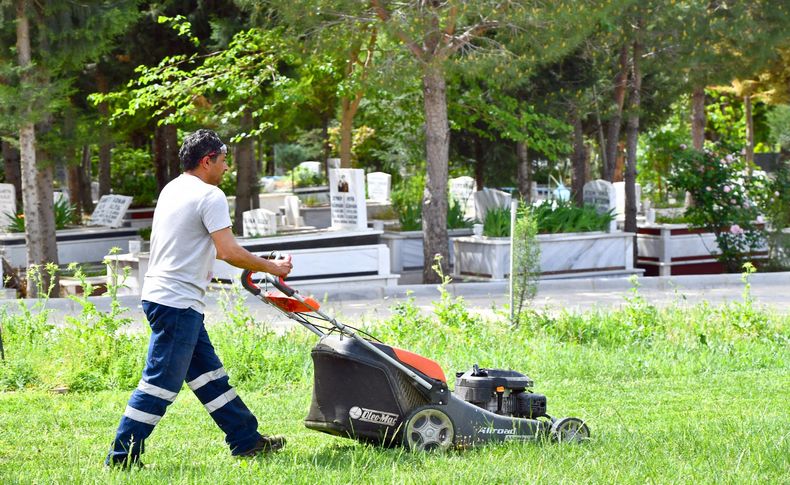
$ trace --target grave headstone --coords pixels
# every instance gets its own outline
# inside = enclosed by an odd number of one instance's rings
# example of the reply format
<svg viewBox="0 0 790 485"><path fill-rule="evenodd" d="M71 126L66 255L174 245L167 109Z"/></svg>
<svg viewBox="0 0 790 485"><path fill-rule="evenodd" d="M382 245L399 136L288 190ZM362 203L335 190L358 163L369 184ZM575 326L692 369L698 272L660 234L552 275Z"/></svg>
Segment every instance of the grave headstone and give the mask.
<svg viewBox="0 0 790 485"><path fill-rule="evenodd" d="M475 219L475 205L473 195L476 190L476 183L474 178L467 176L462 176L460 177L449 179L449 188L450 196L460 203L461 203L464 208L464 216L469 219Z"/></svg>
<svg viewBox="0 0 790 485"><path fill-rule="evenodd" d="M341 165L341 159L339 158L328 158L327 161L327 165L330 170L333 169L339 169Z"/></svg>
<svg viewBox="0 0 790 485"><path fill-rule="evenodd" d="M477 220L484 222L487 213L489 209L502 207L509 208L512 199L511 195L505 192L494 189L485 188L482 190L474 193L474 198L475 212L477 215Z"/></svg>
<svg viewBox="0 0 790 485"><path fill-rule="evenodd" d="M391 189L391 175L383 172L374 172L367 174L368 199L379 202L389 202Z"/></svg>
<svg viewBox="0 0 790 485"><path fill-rule="evenodd" d="M64 203L69 203L69 194L67 190L62 190L64 191L54 191L53 194L53 202L56 204L60 202L61 203L66 202Z"/></svg>
<svg viewBox="0 0 790 485"><path fill-rule="evenodd" d="M285 214L286 224L293 227L301 227L300 212L300 200L298 196L289 195L284 198Z"/></svg>
<svg viewBox="0 0 790 485"><path fill-rule="evenodd" d="M605 180L599 179L585 183L583 190L583 201L585 205L590 205L595 207L597 212L601 214L616 208L616 192L613 184ZM609 228L609 232L614 232L616 229L616 221L612 221Z"/></svg>
<svg viewBox="0 0 790 485"><path fill-rule="evenodd" d="M91 197L93 202L97 202L99 198L99 188L100 186L98 182L91 182Z"/></svg>
<svg viewBox="0 0 790 485"><path fill-rule="evenodd" d="M88 223L89 226L96 226L119 227L122 225L124 216L132 201L132 196L109 194L101 197Z"/></svg>
<svg viewBox="0 0 790 485"><path fill-rule="evenodd" d="M4 183L0 185L0 227L5 228L11 223L11 217L16 216L16 203L15 188L13 184L8 184Z"/></svg>
<svg viewBox="0 0 790 485"><path fill-rule="evenodd" d="M331 169L329 173L330 195L330 205L332 229L367 230L367 211L365 199L365 177L363 169Z"/></svg>
<svg viewBox="0 0 790 485"><path fill-rule="evenodd" d="M616 192L616 209L615 211L617 220L622 222L625 218L625 182L614 182L613 185ZM640 184L635 184L637 213L641 213L641 188Z"/></svg>
<svg viewBox="0 0 790 485"><path fill-rule="evenodd" d="M298 166L306 169L313 173L320 174L321 172L321 163L317 161L304 161L306 162L301 162Z"/></svg>
<svg viewBox="0 0 790 485"><path fill-rule="evenodd" d="M243 233L244 237L248 237L267 236L276 234L276 213L265 209L261 208L243 212Z"/></svg>

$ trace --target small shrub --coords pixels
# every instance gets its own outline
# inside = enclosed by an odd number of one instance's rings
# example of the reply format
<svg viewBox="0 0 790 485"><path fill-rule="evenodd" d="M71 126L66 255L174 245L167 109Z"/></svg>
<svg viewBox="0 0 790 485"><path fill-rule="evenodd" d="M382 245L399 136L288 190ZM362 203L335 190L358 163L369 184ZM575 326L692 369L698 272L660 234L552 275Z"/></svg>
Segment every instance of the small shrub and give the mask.
<svg viewBox="0 0 790 485"><path fill-rule="evenodd" d="M77 223L76 216L76 212L71 204L67 200L60 198L54 202L55 225L58 230L63 229L70 225ZM5 213L6 216L10 222L6 229L10 232L25 232L25 218L24 213L15 214Z"/></svg>
<svg viewBox="0 0 790 485"><path fill-rule="evenodd" d="M544 201L531 209L533 215L536 219L539 234L602 231L606 230L615 217L613 211L598 213L595 207L587 205L579 208L570 201L555 200L553 201Z"/></svg>
<svg viewBox="0 0 790 485"><path fill-rule="evenodd" d="M724 156L708 149L701 151L687 149L677 152L674 162L675 170L670 179L670 183L677 189L687 191L692 195L695 203L686 209L686 214L692 226L713 233L721 253L716 256L729 272L738 272L750 252L759 247L764 239L763 233L756 225L759 209L756 202L765 198L767 182L760 177L753 176L747 163L738 156L730 154Z"/></svg>
<svg viewBox="0 0 790 485"><path fill-rule="evenodd" d="M321 172L315 172L303 166L297 166L292 170L291 175L293 181L293 185L295 188L306 187L310 187L326 185L327 183L326 177Z"/></svg>
<svg viewBox="0 0 790 485"><path fill-rule="evenodd" d="M509 207L494 207L489 209L486 213L484 222L483 235L489 237L506 237L510 236L511 216L511 212Z"/></svg>
<svg viewBox="0 0 790 485"><path fill-rule="evenodd" d="M158 190L153 160L148 150L132 148L125 146L120 146L113 149L111 165L111 187L114 193L133 196L132 207L143 207L152 205Z"/></svg>
<svg viewBox="0 0 790 485"><path fill-rule="evenodd" d="M447 224L447 229L459 229L472 227L473 220L465 218L465 212L463 204L458 201L453 197L449 197L448 205Z"/></svg>
<svg viewBox="0 0 790 485"><path fill-rule="evenodd" d="M13 360L11 361L4 361L0 362L0 391L19 390L38 384L40 380L33 365L25 360Z"/></svg>

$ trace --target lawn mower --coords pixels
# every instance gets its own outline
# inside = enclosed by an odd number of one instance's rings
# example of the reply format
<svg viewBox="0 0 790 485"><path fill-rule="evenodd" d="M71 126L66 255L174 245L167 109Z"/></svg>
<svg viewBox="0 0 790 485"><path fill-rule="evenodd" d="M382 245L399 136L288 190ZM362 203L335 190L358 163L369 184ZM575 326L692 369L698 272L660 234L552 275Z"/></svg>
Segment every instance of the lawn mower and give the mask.
<svg viewBox="0 0 790 485"><path fill-rule="evenodd" d="M485 443L535 440L547 438L562 442L580 442L589 438L589 428L583 420L571 417L557 419L547 414L546 397L532 392L533 381L525 375L511 370L479 368L476 364L468 371L456 373L455 389L450 393L444 372L435 361L408 351L384 344L361 330L344 324L324 313L315 299L302 296L282 280L267 275L257 281L253 279L254 272L244 270L241 281L245 289L321 338L311 353L314 366L314 382L312 402L304 424L310 429L385 446L403 446L416 451L469 447Z"/></svg>

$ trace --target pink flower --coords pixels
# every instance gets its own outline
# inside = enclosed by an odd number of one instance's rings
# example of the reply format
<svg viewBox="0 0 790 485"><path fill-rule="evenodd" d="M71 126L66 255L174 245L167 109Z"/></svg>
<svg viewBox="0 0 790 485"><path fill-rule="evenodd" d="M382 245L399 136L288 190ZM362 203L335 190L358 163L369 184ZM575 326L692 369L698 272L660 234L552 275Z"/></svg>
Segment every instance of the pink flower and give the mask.
<svg viewBox="0 0 790 485"><path fill-rule="evenodd" d="M732 161L733 163L734 158L732 154L728 154L725 158L726 161L731 163Z"/></svg>
<svg viewBox="0 0 790 485"><path fill-rule="evenodd" d="M774 194L775 197L779 197L780 195L778 191L775 191Z"/></svg>
<svg viewBox="0 0 790 485"><path fill-rule="evenodd" d="M710 192L712 190L710 186L706 186L706 191Z"/></svg>
<svg viewBox="0 0 790 485"><path fill-rule="evenodd" d="M759 224L763 224L765 221L764 217L762 215L758 215L756 218L756 222Z"/></svg>
<svg viewBox="0 0 790 485"><path fill-rule="evenodd" d="M734 205L738 202L734 199L730 199L730 204L732 205Z"/></svg>
<svg viewBox="0 0 790 485"><path fill-rule="evenodd" d="M734 235L740 235L744 233L744 230L737 224L733 224L730 229L730 232Z"/></svg>
<svg viewBox="0 0 790 485"><path fill-rule="evenodd" d="M731 187L727 185L726 184L723 189L725 193L729 193L731 191Z"/></svg>

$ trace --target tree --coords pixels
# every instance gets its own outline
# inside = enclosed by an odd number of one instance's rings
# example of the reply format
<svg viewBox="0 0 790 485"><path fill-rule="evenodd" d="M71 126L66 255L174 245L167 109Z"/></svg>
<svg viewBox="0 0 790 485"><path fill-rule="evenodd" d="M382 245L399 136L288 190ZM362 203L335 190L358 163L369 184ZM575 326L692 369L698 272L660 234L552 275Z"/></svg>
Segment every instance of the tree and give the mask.
<svg viewBox="0 0 790 485"><path fill-rule="evenodd" d="M12 71L18 72L18 77L7 82L9 89L0 96L0 104L12 114L12 123L18 131L21 166L21 182L25 219L27 266L58 262L55 232L53 197L53 166L51 154L47 150L46 136L54 126L55 117L66 104L67 95L84 61L93 58L108 47L108 41L134 16L129 14L129 2L118 2L109 6L100 1L73 3L47 1L14 0L0 3L0 14L5 18L13 11L16 32L14 38L17 56ZM28 296L38 296L35 282L28 280ZM44 289L50 288L49 275L42 271Z"/></svg>

